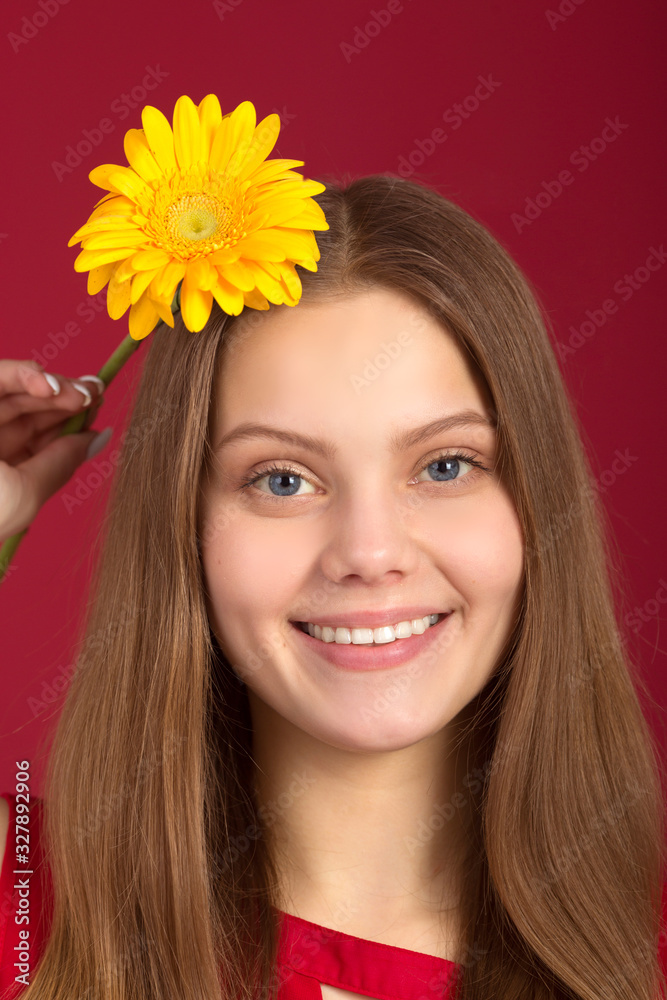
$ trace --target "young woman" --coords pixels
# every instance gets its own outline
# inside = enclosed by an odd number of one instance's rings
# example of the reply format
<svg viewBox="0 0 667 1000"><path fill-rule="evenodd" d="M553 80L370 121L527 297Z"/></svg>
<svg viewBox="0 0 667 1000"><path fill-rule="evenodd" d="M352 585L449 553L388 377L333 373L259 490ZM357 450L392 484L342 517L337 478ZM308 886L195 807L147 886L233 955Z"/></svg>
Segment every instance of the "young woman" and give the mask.
<svg viewBox="0 0 667 1000"><path fill-rule="evenodd" d="M663 986L658 959L664 838L660 759L638 699L643 684L615 622L604 514L535 295L502 246L465 212L425 186L384 175L328 187L317 199L331 228L316 235L322 255L316 273L303 273L300 304L230 317L216 308L202 333L160 328L152 336L112 495L110 518L82 652L55 735L45 798L33 810L37 903L44 913L24 1000L82 997L146 1000L256 997L403 1000L455 996L464 1000L654 1000ZM7 943L20 905L7 855L3 867ZM16 990L13 954L4 944L5 987ZM12 844L13 796L7 796Z"/></svg>

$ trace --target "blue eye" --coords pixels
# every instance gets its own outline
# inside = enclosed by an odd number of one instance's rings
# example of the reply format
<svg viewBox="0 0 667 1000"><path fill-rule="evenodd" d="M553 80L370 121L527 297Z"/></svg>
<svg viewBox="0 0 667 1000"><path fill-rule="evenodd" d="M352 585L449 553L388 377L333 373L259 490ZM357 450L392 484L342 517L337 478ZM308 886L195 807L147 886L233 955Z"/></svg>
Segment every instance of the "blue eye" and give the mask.
<svg viewBox="0 0 667 1000"><path fill-rule="evenodd" d="M243 484L243 488L254 485L266 477L270 487L275 488L277 492L271 495L278 497L289 497L297 495L299 481L312 487L304 477L294 470L277 466L271 466L259 472L250 480ZM315 492L314 487L310 491Z"/></svg>
<svg viewBox="0 0 667 1000"><path fill-rule="evenodd" d="M269 488L272 492L267 495L274 498L292 497L315 492L315 487L296 469L276 464L272 464L261 469L250 479L242 483L237 489L245 490L267 478ZM423 467L419 474L432 469L433 479L424 481L452 483L455 487L465 478L470 476L458 476L461 464L468 465L476 469L488 472L489 470L472 456L463 452L442 454ZM300 482L312 488L305 494L298 493ZM266 495L266 491L258 489L258 491Z"/></svg>
<svg viewBox="0 0 667 1000"><path fill-rule="evenodd" d="M444 455L437 458L422 469L422 471L433 470L434 480L441 482L458 481L457 474L460 469L461 463L482 468L472 457L459 454Z"/></svg>

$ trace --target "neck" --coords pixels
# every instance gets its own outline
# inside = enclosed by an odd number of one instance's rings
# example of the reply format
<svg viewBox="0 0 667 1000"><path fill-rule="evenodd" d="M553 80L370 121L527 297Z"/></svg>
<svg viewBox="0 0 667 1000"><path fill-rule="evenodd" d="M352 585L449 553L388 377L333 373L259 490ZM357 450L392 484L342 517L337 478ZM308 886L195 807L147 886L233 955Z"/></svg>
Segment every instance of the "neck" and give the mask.
<svg viewBox="0 0 667 1000"><path fill-rule="evenodd" d="M461 791L461 775L455 767L461 728L453 724L412 746L386 752L367 752L338 748L317 739L287 721L248 690L253 729L253 756L256 766L255 791L261 815L269 830L268 836L279 880L278 907L288 913L351 934L449 958L458 922L458 896L470 808L469 794Z"/></svg>

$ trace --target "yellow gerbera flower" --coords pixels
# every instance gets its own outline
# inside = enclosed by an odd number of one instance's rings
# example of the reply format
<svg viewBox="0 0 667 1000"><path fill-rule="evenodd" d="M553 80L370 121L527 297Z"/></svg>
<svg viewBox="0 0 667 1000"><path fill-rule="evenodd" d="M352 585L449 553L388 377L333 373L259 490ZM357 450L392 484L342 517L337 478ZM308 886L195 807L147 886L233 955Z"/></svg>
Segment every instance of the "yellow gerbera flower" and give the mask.
<svg viewBox="0 0 667 1000"><path fill-rule="evenodd" d="M108 192L69 243L83 246L74 264L76 271L88 271L88 292L93 295L108 283L107 306L110 317L119 318L129 309L129 335L137 341L148 335L160 320L174 327L171 303L180 283L180 311L187 329L201 331L210 316L213 299L229 314L239 315L244 306L267 310L270 303L296 305L303 291L295 264L315 272L320 255L313 231L329 229L322 208L310 197L325 190L325 185L308 179L291 169L304 161L283 159L265 160L278 140L280 117L272 113L257 125L254 105L247 100L223 117L217 96L208 94L197 107L189 97L181 96L174 107L173 130L160 110L147 105L142 112L142 129L129 129L123 143L129 166L100 165L89 173L90 181Z"/></svg>

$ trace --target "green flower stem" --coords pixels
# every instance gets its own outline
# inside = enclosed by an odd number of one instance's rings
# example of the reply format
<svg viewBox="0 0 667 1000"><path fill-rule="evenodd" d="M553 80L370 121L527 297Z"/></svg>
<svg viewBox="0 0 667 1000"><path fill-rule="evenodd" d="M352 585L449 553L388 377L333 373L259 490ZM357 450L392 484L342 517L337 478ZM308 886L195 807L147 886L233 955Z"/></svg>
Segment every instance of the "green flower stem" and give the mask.
<svg viewBox="0 0 667 1000"><path fill-rule="evenodd" d="M98 373L98 377L108 386L117 373L143 341L133 339L129 334L109 358ZM3 580L10 562L28 528L9 537L0 547L0 584ZM88 409L84 410L68 419L64 425L60 436L79 432L82 428L89 413Z"/></svg>

